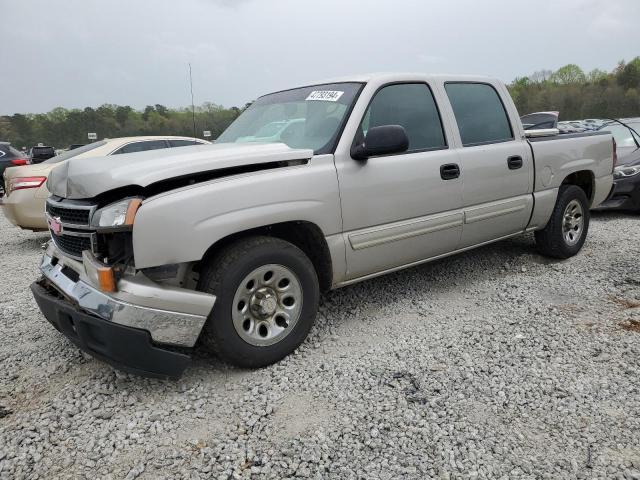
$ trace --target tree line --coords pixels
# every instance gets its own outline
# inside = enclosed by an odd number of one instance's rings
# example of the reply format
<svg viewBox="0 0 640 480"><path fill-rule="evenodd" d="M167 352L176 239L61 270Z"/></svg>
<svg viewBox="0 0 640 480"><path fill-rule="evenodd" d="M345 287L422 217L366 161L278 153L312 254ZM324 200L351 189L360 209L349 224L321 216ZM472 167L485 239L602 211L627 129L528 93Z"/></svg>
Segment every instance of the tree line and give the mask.
<svg viewBox="0 0 640 480"><path fill-rule="evenodd" d="M640 116L640 56L627 63L621 60L612 72L596 69L585 73L578 65L570 64L562 67L556 71L539 71L527 77L516 78L508 87L520 114L532 113L539 111L560 111L560 120L576 120L588 118L616 118Z"/></svg>
<svg viewBox="0 0 640 480"><path fill-rule="evenodd" d="M58 148L65 148L72 144L81 144L88 143L87 134L94 131L100 139L144 135L169 135L194 136L194 116L191 108L171 109L159 104L148 106L142 111L136 110L129 106L106 104L96 108L74 109L56 108L48 113L36 114L17 114L0 117L0 141L10 141L16 148L30 147L40 142ZM243 110L237 107L226 108L212 103L205 103L195 108L195 135L202 139L204 129L210 131L213 139L217 138Z"/></svg>
<svg viewBox="0 0 640 480"><path fill-rule="evenodd" d="M520 113L524 114L539 111L559 111L561 120L626 117L640 116L640 56L629 62L620 61L613 71L609 72L597 69L586 73L574 63L564 66L555 71L542 70L525 77L516 78L508 87ZM97 108L73 109L57 108L47 113L0 116L0 141L8 141L18 148L32 146L40 142L59 148L66 147L71 144L87 143L87 132L94 132L101 138L142 135L177 135L190 136L194 134L193 116L191 108L171 109L159 104L148 106L143 110L136 110L129 106L106 104ZM211 103L205 103L195 109L196 136L201 137L204 130L210 130L213 139L217 138L248 104L241 108L235 107L227 108Z"/></svg>

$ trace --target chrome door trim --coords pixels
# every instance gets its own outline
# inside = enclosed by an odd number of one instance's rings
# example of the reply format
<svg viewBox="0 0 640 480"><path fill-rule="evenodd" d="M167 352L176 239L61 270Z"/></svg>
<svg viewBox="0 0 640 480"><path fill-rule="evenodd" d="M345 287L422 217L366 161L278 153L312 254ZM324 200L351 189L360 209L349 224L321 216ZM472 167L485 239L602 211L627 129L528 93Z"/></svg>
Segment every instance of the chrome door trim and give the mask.
<svg viewBox="0 0 640 480"><path fill-rule="evenodd" d="M465 209L464 214L464 223L469 224L521 211L525 209L527 205L528 197L528 196L488 203Z"/></svg>
<svg viewBox="0 0 640 480"><path fill-rule="evenodd" d="M437 260L473 249L479 247L517 236L522 234L524 232L520 231L515 233L507 235L480 243L469 246L431 257L417 261L394 267L359 277L341 282L335 285L334 288L339 288L370 279L390 273Z"/></svg>
<svg viewBox="0 0 640 480"><path fill-rule="evenodd" d="M413 218L408 220L386 224L346 234L353 250L360 250L410 238L462 226L464 219L463 211L449 213L430 215L429 216Z"/></svg>

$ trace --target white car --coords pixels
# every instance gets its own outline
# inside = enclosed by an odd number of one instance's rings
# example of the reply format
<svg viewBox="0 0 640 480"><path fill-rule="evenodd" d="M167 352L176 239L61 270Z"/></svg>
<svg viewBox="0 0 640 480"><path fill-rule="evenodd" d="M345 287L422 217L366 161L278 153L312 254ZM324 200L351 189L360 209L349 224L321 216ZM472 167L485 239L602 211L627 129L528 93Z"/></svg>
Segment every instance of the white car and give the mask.
<svg viewBox="0 0 640 480"><path fill-rule="evenodd" d="M35 230L44 230L48 229L45 213L45 202L49 194L46 184L47 177L53 168L72 158L97 157L169 148L211 144L207 141L190 137L168 136L139 136L108 139L102 140L71 150L40 163L5 169L4 177L6 193L0 205L9 221L15 225L24 229Z"/></svg>

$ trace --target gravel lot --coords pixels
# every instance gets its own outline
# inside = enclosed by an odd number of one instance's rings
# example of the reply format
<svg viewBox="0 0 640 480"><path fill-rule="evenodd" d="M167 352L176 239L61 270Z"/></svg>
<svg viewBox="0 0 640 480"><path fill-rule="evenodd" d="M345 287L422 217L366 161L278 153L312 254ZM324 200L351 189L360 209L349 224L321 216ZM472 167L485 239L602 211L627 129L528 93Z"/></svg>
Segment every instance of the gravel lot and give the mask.
<svg viewBox="0 0 640 480"><path fill-rule="evenodd" d="M599 213L592 221L590 236L581 254L565 262L552 262L536 254L531 236L507 241L456 257L332 292L324 298L316 328L298 352L275 366L256 371L235 370L201 353L180 381L157 381L121 374L81 353L42 318L27 287L37 276L37 265L45 235L18 231L0 215L0 323L0 479L41 478L323 478L603 478L640 479L640 216Z"/></svg>

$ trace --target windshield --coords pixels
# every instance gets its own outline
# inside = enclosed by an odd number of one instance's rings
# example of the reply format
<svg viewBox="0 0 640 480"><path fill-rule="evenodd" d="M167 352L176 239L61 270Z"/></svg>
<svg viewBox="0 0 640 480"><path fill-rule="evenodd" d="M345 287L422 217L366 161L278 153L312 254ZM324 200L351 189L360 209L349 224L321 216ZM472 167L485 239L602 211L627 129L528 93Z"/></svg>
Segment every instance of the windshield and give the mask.
<svg viewBox="0 0 640 480"><path fill-rule="evenodd" d="M640 143L640 138L632 133L633 132L623 125L617 124L610 124L612 125L607 125L601 128L604 131L609 131L612 133L618 147L635 147L636 145L632 136L633 134ZM640 132L640 123L626 123L631 127L638 132Z"/></svg>
<svg viewBox="0 0 640 480"><path fill-rule="evenodd" d="M258 99L229 126L216 141L216 143L282 142L293 148L313 149L315 154L329 153L333 151L340 131L362 85L358 83L336 83L301 88L267 95Z"/></svg>
<svg viewBox="0 0 640 480"><path fill-rule="evenodd" d="M106 144L106 141L101 141L82 146L66 152L42 162L46 164L57 163L69 159L78 155L89 151Z"/></svg>

